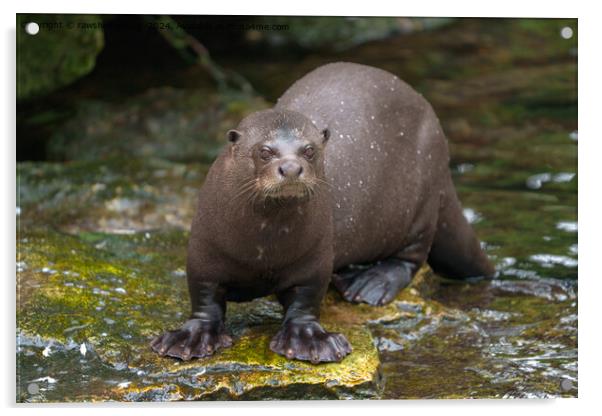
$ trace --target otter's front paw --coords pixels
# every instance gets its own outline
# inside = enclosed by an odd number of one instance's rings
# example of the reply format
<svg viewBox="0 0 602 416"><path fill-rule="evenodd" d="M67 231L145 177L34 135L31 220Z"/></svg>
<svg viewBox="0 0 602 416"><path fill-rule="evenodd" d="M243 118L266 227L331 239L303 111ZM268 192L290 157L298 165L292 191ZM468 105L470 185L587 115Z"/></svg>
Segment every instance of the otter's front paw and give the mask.
<svg viewBox="0 0 602 416"><path fill-rule="evenodd" d="M232 345L232 340L230 336L225 333L223 323L214 323L205 321L198 319L189 319L179 330L169 331L155 338L151 343L151 348L161 356L169 356L186 360L196 357L201 358L212 355L218 349L224 347L228 347Z"/></svg>
<svg viewBox="0 0 602 416"><path fill-rule="evenodd" d="M315 364L321 362L339 362L352 351L350 344L342 334L336 333L330 333L324 330L318 322L314 321L304 321L302 322L289 322L283 326L270 342L270 349L275 352L288 358L309 361Z"/></svg>

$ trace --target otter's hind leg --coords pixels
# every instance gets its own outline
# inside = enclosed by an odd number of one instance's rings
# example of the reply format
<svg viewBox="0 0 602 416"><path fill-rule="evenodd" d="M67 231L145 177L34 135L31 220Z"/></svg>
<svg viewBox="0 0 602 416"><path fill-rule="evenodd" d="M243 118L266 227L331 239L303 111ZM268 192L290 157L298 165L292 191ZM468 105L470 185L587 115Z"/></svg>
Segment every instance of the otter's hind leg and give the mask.
<svg viewBox="0 0 602 416"><path fill-rule="evenodd" d="M495 269L481 248L479 241L473 229L464 216L461 205L450 178L448 189L440 207L437 228L428 258L428 262L432 269L437 273L450 278L461 278L481 277L492 278L495 273Z"/></svg>
<svg viewBox="0 0 602 416"><path fill-rule="evenodd" d="M346 301L359 303L363 302L374 306L378 306L386 304L392 301L402 289L404 289L411 281L413 276L418 268L415 263L410 262L394 258L388 258L367 269L359 270L350 270L339 272L333 275L332 280L334 285Z"/></svg>

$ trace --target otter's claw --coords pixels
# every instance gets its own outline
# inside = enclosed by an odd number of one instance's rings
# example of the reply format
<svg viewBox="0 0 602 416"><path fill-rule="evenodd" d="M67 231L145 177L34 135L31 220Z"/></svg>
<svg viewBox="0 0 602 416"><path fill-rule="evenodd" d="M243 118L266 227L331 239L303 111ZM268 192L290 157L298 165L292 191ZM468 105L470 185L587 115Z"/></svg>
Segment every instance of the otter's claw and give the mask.
<svg viewBox="0 0 602 416"><path fill-rule="evenodd" d="M291 322L285 324L270 342L270 349L276 353L284 356L289 359L295 359L309 361L315 364L321 362L339 362L352 351L350 344L342 334L328 332L323 329L318 322L314 321L297 323Z"/></svg>
<svg viewBox="0 0 602 416"><path fill-rule="evenodd" d="M206 357L211 355L220 348L228 347L232 345L232 340L230 336L226 334L222 323L218 324L200 320L201 319L191 319L184 324L180 329L167 332L153 339L150 345L153 350L162 356L168 356L185 360L189 360L196 357L201 358Z"/></svg>

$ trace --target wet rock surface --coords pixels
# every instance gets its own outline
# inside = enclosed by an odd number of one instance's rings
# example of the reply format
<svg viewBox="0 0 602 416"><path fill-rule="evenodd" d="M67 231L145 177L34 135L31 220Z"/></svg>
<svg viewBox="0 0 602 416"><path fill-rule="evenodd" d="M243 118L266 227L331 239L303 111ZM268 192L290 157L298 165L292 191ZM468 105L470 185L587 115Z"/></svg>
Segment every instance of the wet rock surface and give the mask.
<svg viewBox="0 0 602 416"><path fill-rule="evenodd" d="M86 232L70 235L51 229L31 229L19 234L18 342L19 400L29 401L92 400L156 400L298 398L377 398L382 389L378 354L365 323L371 315L349 314L350 305L339 306L340 301L332 299L324 307L324 324L327 329L344 333L353 345L354 353L339 364L314 365L285 359L270 351L268 345L281 319L281 308L275 300L266 298L243 304L230 304L227 329L234 336L234 347L216 353L212 358L186 362L160 357L152 352L148 344L152 336L179 325L187 316L189 309L184 273L182 269L186 232L179 230L146 232L124 235ZM32 383L43 386L37 395L28 394L28 388Z"/></svg>
<svg viewBox="0 0 602 416"><path fill-rule="evenodd" d="M189 309L184 270L186 241L196 196L211 159L223 142L215 135L241 114L265 106L264 100L236 99L204 100L215 112L205 119L176 104L186 93L167 88L130 98L121 103L102 103L100 112L85 110L55 133L64 138L52 145L63 162L18 164L18 317L18 401L279 399L292 398L516 398L577 397L578 386L577 181L576 39L558 41L561 27L576 24L576 20L462 20L431 33L420 33L371 43L333 55L312 55L292 66L284 62L238 63L237 68L269 99L275 98L295 79L322 62L342 59L376 65L394 72L418 88L431 101L450 140L454 180L466 212L499 272L494 281L470 283L444 280L426 270L387 307L348 304L331 290L322 309L325 327L347 334L355 351L340 364L314 365L287 361L269 351L267 344L282 317L278 304L269 298L229 306L228 327L236 344L208 359L184 363L155 356L147 345L152 336L182 323ZM192 148L172 146L170 136L188 140L191 119L206 124L213 143ZM189 91L191 102L199 104L199 91ZM153 122L160 127L146 137ZM131 115L120 120L116 112Z"/></svg>
<svg viewBox="0 0 602 416"><path fill-rule="evenodd" d="M189 309L184 270L187 230L194 203L193 182L201 182L206 168L149 160L144 164L115 162L100 169L90 162L63 165L24 164L20 165L21 192L19 216L18 253L19 401L103 400L275 399L292 398L544 397L573 394L577 391L559 392L559 382L566 378L576 382L576 337L577 333L576 286L572 281L550 279L502 280L472 284L442 281L426 270L390 305L378 308L346 303L332 290L326 299L322 313L326 328L346 333L355 351L340 364L314 365L286 360L269 351L268 343L282 317L279 305L273 299L260 299L248 304L230 304L228 326L236 345L207 359L184 363L156 356L147 345L150 338L168 328L177 327L186 317ZM27 389L32 383L41 387L38 394L30 395ZM441 379L454 380L453 384L441 385Z"/></svg>
<svg viewBox="0 0 602 416"><path fill-rule="evenodd" d="M167 182L162 195L166 200L153 201L151 188L142 196L134 192L127 194L133 206L145 205L147 222L129 221L126 208L120 221L111 221L116 189L132 179L122 163L114 163L95 173L92 164L75 167L87 175L65 187L56 177L74 179L73 167L35 164L21 166L22 192L18 238L18 341L19 401L122 400L132 401L163 400L294 398L374 398L382 391L379 357L370 333L361 317L348 321L349 314L330 302L323 312L326 329L344 333L353 345L354 354L339 364L316 365L287 360L270 351L268 345L282 318L280 305L274 299L259 299L253 302L229 305L228 329L235 339L234 346L207 359L185 362L157 356L149 347L151 338L169 328L178 327L190 311L183 266L191 211L183 209L177 215L183 223L169 224L163 211L183 189L183 182L174 187L169 174L161 175ZM178 165L177 176L184 179L183 172L195 172L197 182L202 180L202 170ZM132 169L135 178L146 181L154 178L155 169L146 170L149 177L142 179L145 169ZM89 192L92 184L105 184L101 193ZM39 394L29 394L28 389L31 384L39 387ZM59 199L48 197L59 189L63 191ZM120 186L110 182L109 178L119 178ZM76 207L63 217L61 211ZM183 206L194 204L191 196ZM40 198L46 200L47 214ZM49 226L39 226L42 221L48 221ZM72 222L73 215L82 221Z"/></svg>

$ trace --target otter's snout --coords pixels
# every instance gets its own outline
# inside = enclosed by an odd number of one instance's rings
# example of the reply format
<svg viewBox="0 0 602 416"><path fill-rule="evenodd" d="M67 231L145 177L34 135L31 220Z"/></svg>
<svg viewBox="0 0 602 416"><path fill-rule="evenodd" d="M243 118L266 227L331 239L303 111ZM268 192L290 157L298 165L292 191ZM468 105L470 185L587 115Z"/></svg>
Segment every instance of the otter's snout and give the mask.
<svg viewBox="0 0 602 416"><path fill-rule="evenodd" d="M296 179L303 173L303 168L301 164L296 161L292 160L285 160L278 168L278 172L283 178L288 179Z"/></svg>

